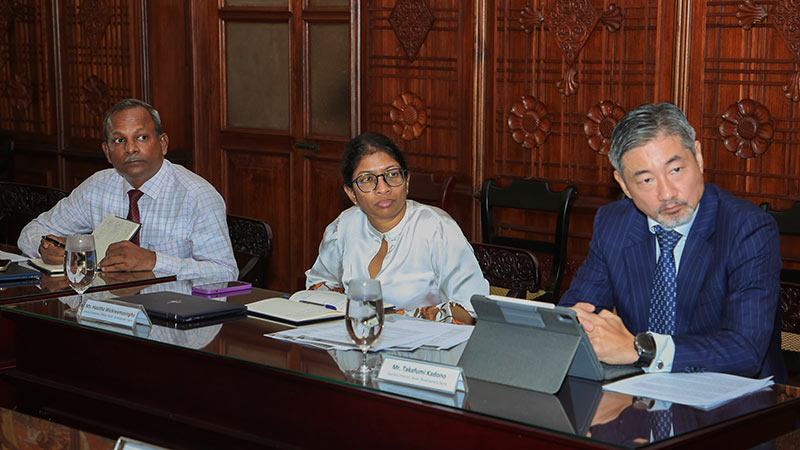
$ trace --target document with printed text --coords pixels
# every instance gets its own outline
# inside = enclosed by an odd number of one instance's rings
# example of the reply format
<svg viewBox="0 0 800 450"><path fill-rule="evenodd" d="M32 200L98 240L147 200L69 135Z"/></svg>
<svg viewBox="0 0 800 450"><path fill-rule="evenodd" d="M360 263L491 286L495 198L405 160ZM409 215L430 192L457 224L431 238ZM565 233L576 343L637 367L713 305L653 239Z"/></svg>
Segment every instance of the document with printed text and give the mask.
<svg viewBox="0 0 800 450"><path fill-rule="evenodd" d="M654 373L639 375L602 386L606 390L630 395L644 397L692 406L704 409L711 409L737 397L765 388L774 384L772 377L761 379L753 379L728 374L708 372L704 373Z"/></svg>

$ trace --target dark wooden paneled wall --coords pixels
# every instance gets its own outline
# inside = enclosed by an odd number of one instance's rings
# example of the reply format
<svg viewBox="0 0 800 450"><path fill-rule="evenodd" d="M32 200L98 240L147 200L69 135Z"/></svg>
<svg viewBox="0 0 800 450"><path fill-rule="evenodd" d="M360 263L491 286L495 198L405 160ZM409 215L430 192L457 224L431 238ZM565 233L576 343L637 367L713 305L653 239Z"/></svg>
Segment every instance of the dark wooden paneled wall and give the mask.
<svg viewBox="0 0 800 450"><path fill-rule="evenodd" d="M377 130L393 138L405 149L412 171L456 176L456 189L449 209L469 238L478 239L480 226L476 197L483 178L546 178L556 190L573 183L580 190L571 226L570 266L573 271L587 251L595 210L620 194L605 155L611 130L623 113L644 102L673 101L684 109L702 141L707 179L753 202L769 201L781 209L800 199L800 74L797 24L800 12L787 1L718 2L647 0L505 0L237 1L145 2L141 0L31 0L0 7L0 112L0 129L17 139L16 179L70 189L97 168L108 167L100 151L100 110L127 96L143 97L159 109L171 139L170 158L189 162L224 194L231 212L266 219L276 232L272 287L286 290L299 288L299 278L315 257L322 230L347 204L338 175L338 160L346 138L363 130ZM285 126L238 125L244 111L256 115L285 105L238 109L243 85L228 72L241 57L231 59L228 46L244 47L226 33L230 24L286 25L285 59L276 62L285 67L289 103ZM322 91L313 91L323 69L314 69L314 31L335 24L351 24L349 75ZM325 96L351 118L342 131L314 131L316 105L310 92L341 92L350 102L349 110ZM546 235L549 218L505 212L499 218L509 234ZM800 253L798 243L783 243L784 256ZM249 43L254 51L268 44L254 39Z"/></svg>
<svg viewBox="0 0 800 450"><path fill-rule="evenodd" d="M2 1L0 7L0 87L4 94L0 99L0 132L11 135L16 141L14 181L71 189L95 171L109 166L101 150L103 113L115 102L128 97L142 98L159 108L164 126L170 137L170 159L180 162L190 162L192 155L193 126L192 61L189 5L184 2L147 2L143 0L67 0L56 2L45 0L29 0L21 2Z"/></svg>

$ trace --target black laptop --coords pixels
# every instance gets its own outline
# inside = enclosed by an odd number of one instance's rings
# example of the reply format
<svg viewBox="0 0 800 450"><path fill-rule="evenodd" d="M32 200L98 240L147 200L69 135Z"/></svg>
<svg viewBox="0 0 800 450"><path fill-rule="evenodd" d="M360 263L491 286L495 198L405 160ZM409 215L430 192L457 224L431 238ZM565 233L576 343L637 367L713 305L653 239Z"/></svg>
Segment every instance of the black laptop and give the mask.
<svg viewBox="0 0 800 450"><path fill-rule="evenodd" d="M225 317L234 317L240 315L246 315L247 310L245 306L207 298L167 291L163 291L117 298L119 300L143 305L148 315L154 318L179 323L206 322Z"/></svg>

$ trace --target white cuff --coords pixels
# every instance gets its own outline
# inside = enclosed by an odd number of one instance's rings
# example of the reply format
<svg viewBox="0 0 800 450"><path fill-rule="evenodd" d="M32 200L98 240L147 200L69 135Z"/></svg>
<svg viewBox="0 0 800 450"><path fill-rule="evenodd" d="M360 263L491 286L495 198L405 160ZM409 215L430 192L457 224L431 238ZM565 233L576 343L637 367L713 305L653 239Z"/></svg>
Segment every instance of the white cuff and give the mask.
<svg viewBox="0 0 800 450"><path fill-rule="evenodd" d="M644 368L645 373L671 372L672 367L675 354L675 346L671 336L649 332L654 339L656 344L656 353L649 367Z"/></svg>

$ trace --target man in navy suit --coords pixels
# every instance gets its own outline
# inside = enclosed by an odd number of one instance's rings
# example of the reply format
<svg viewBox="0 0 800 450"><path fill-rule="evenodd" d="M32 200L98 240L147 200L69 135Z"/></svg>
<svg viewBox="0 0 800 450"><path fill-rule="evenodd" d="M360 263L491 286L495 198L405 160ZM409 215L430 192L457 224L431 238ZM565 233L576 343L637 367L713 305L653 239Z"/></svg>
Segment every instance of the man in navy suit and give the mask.
<svg viewBox="0 0 800 450"><path fill-rule="evenodd" d="M751 202L735 197L713 184L704 183L701 146L683 113L674 104L645 104L626 114L613 131L609 158L615 169L614 176L627 198L602 207L597 212L589 254L559 304L575 309L600 360L610 364L636 364L650 372L722 372L751 377L775 376L777 382L785 381L786 374L780 351L779 275L781 267L778 230L775 221ZM669 233L678 238L672 252L664 251L665 265L660 262L662 244L656 234ZM656 268L671 266L670 272Z"/></svg>

